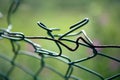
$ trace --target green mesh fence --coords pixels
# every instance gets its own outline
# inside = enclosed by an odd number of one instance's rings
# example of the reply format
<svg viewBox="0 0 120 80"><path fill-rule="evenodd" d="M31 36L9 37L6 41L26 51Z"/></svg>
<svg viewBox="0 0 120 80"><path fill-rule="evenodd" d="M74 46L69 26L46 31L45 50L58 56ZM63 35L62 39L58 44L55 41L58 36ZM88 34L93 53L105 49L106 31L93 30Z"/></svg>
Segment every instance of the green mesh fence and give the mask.
<svg viewBox="0 0 120 80"><path fill-rule="evenodd" d="M19 5L20 0L13 0L13 1L9 9L7 18L8 24L8 28L6 29L0 29L0 38L1 44L3 41L5 46L11 45L10 49L6 48L6 52L4 53L0 52L0 80L48 80L83 80L81 74L76 73L78 72L82 72L86 73L83 75L89 79L87 80L92 80L90 77L91 76L94 76L94 80L120 80L120 73L116 73L113 75L107 77L97 71L82 65L80 63L86 62L96 58L101 57L105 58L111 61L113 61L119 64L120 62L120 60L111 56L108 54L103 53L98 50L100 48L106 48L110 50L116 48L114 49L120 48L120 46L110 45L94 45L93 43L87 35L85 31L83 30L77 33L72 33L74 32L89 22L89 20L90 19L86 18L79 22L71 26L69 31L64 34L58 34L56 35L51 32L55 31L60 29L54 28L48 28L47 26L40 22L37 23L39 27L43 29L47 32L48 36L49 37L43 36L27 36L24 34L20 32L13 32L11 31L12 27L11 20L11 14L16 11L16 10ZM84 58L74 60L74 62L72 59L65 55L62 48L68 49L71 52L75 53L74 51L78 50L79 46L80 48L81 46L89 49L93 52L88 56ZM40 40L51 41L55 44L59 51L60 52L51 51L47 49L43 48L38 44L33 41L33 40L37 40L35 39ZM21 44L24 44L22 43L28 44L28 45L33 47L34 51L30 51L32 52L23 49ZM81 34L83 34L83 36L80 36L74 39L74 40L67 38L68 37L80 35ZM71 47L65 43L63 41L71 43L75 45L75 47ZM89 77L88 77L88 73L90 75ZM6 53L10 53L11 54L6 54ZM31 64L34 63L34 65ZM104 67L105 63L103 66Z"/></svg>

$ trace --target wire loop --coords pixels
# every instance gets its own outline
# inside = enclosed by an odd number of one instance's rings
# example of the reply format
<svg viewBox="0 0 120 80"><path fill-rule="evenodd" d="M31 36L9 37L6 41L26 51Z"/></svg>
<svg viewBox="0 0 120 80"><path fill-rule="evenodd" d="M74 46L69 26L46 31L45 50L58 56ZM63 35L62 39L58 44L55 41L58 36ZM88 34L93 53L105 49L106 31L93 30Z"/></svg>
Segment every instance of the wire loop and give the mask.
<svg viewBox="0 0 120 80"><path fill-rule="evenodd" d="M12 32L11 29L12 29L11 16L18 8L19 4L20 4L21 0L13 0L9 8L7 18L8 28L6 29L0 29L0 39L4 39L5 38L9 41L12 48L12 51L14 54L12 58L13 59L10 59L0 53L0 59L2 59L8 62L11 66L5 75L2 71L4 70L0 70L0 80L1 78L6 80L10 80L10 76L15 68L16 67L23 71L29 75L33 77L34 80L39 80L38 78L40 73L42 73L43 69L46 68L50 70L61 77L65 80L73 79L74 80L80 80L80 77L82 76L77 77L74 74L75 68L84 70L85 71L97 77L101 80L110 80L115 79L120 77L120 73L116 73L115 75L111 76L110 76L106 78L101 74L100 73L86 67L78 64L79 63L84 62L91 59L95 58L97 56L101 56L114 61L120 63L120 59L118 59L100 52L95 48L120 48L120 45L94 45L91 39L89 38L84 30L79 31L79 32L75 32L75 31L86 25L89 21L88 17L79 22L69 27L70 30L66 32L63 34L55 34L51 33L54 31L58 31L61 29L55 28L49 28L44 24L40 22L37 22L38 26L47 32L47 33L49 37L45 36L25 36L24 33L18 32ZM22 54L33 57L40 61L39 69L35 72L31 71L33 70L28 70L24 65L20 65L20 64L16 62L17 57ZM67 56L63 52L63 47L74 53L73 51L80 50L79 46L82 46L92 50L93 51L91 55L80 59L74 60L73 60ZM60 52L50 50L43 48L42 49L42 45L38 44L31 40L34 40L32 39L46 40L54 42L57 47L59 51ZM48 65L45 59L49 59L50 58L54 58L56 61L61 62L67 65L67 68L65 74L62 73L62 70L61 72L51 65ZM33 47L34 51L35 52L22 51L21 46L19 42L23 42L22 41L28 44ZM75 40L68 39L65 37L77 36L79 35L80 36L74 39ZM69 45L64 43L64 41L71 43L75 45L75 47L70 47ZM84 37L81 36L82 33ZM62 65L59 66L62 67ZM73 33L74 31L75 33ZM47 43L46 45L48 45ZM57 37L59 38L56 38ZM34 53L36 54L33 54Z"/></svg>

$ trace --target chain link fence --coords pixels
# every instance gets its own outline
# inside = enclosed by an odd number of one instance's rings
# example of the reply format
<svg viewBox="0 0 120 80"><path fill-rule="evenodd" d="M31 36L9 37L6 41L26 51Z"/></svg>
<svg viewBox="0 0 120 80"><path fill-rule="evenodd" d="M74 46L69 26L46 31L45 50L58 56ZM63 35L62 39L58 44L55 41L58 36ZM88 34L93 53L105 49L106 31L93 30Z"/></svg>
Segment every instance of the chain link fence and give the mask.
<svg viewBox="0 0 120 80"><path fill-rule="evenodd" d="M8 46L10 45L12 47L6 48L6 52L3 53L1 49L0 56L0 80L17 80L21 79L26 80L70 80L82 80L81 78L81 74L75 73L81 71L85 72L84 76L91 80L87 75L88 73L90 76L94 76L94 79L97 80L119 80L120 78L120 73L117 73L108 77L106 77L100 73L96 71L82 65L80 63L86 62L96 58L99 56L100 56L107 59L111 61L111 60L119 64L120 63L120 59L114 58L113 56L105 55L107 54L101 52L97 49L101 48L100 49L106 48L110 50L116 48L114 49L120 48L120 46L112 45L94 45L90 38L89 38L84 30L79 31L81 32L73 33L74 32L80 28L85 25L90 21L88 20L90 19L86 18L79 22L71 26L70 25L70 30L64 34L56 34L58 35L51 33L53 32L60 29L54 28L48 28L47 26L40 22L37 23L39 27L43 29L47 32L48 36L27 36L21 32L12 32L11 29L12 29L11 18L12 13L14 13L17 9L20 3L20 0L13 0L13 1L9 9L7 19L8 24L8 28L6 29L0 29L0 39L1 43L4 43L4 46ZM89 49L93 52L88 56L84 58L73 60L64 54L63 49L64 48L68 50L73 53L75 53L74 51L80 50L77 48L81 47L81 46ZM56 47L58 48L59 52L52 51L41 47L41 46L33 41L37 39L38 40L52 41L51 42L55 43ZM24 48L22 44L27 44L33 48L35 50L31 52L23 49ZM67 44L63 42L68 42L74 44L75 46L76 47L71 47ZM79 34L80 36L73 40L66 37L78 36ZM83 36L81 36L82 33ZM33 62L34 64L34 65L32 64ZM52 45L47 45L50 46Z"/></svg>

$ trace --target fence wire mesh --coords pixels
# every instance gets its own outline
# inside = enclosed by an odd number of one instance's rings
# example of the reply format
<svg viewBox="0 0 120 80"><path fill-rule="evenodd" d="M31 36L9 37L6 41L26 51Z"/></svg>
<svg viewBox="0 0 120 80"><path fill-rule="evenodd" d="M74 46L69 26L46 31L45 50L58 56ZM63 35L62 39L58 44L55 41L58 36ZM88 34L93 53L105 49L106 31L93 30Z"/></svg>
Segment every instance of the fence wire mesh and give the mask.
<svg viewBox="0 0 120 80"><path fill-rule="evenodd" d="M2 43L3 41L5 45L11 45L10 52L12 49L12 53L11 51L10 54L11 58L9 58L9 54L6 57L5 53L0 52L0 66L3 66L2 63L6 63L5 69L0 69L0 80L15 80L22 79L26 80L28 79L35 80L39 80L43 79L40 77L43 76L50 79L48 76L49 75L51 75L52 77L52 74L47 71L51 71L56 76L53 75L53 79L52 80L56 79L55 77L60 77L60 80L81 80L80 75L78 74L74 74L76 70L82 70L91 75L95 76L96 79L101 80L119 80L120 78L120 73L117 73L111 76L107 77L104 76L98 72L88 68L79 63L86 62L99 56L103 57L110 60L117 62L118 64L120 63L120 59L115 58L112 56L106 55L106 54L99 51L98 49L105 48L109 49L118 48L119 50L120 46L118 45L119 46L113 45L94 45L90 38L89 38L84 30L81 30L81 31L77 33L72 33L74 32L80 28L85 25L90 21L88 20L90 19L86 18L79 22L71 26L69 31L64 34L58 34L56 35L51 32L55 31L60 29L54 28L48 28L47 26L40 22L37 23L39 27L40 27L46 31L47 31L48 37L44 36L27 36L21 32L12 32L11 29L12 29L11 18L12 13L14 13L17 9L20 3L20 0L13 0L13 1L9 9L7 19L8 24L8 28L6 29L0 29L0 40ZM91 50L92 50L92 54L88 55L90 56L77 60L79 59L74 60L74 61L63 53L63 47L74 53L80 46L82 46ZM34 39L51 41L55 43L59 51L59 52L52 51L41 47L41 46L33 41L36 40ZM33 47L34 51L33 53L32 51L30 52L25 50L21 48L24 45L21 45L21 41L22 42L26 43ZM28 65L26 66L27 63L24 63L25 58L21 58L21 55L24 55L24 57L28 57L30 58L28 62L32 64L32 62L38 64L40 65L32 65L34 66L30 68L30 66ZM14 78L13 72L15 72L16 75L25 75L24 77ZM64 41L67 42L71 43L75 45L75 47L69 47L69 45L65 44ZM80 36L73 40L66 37L77 36L78 36L79 34ZM60 63L62 64L57 64L55 62L51 62L53 58L57 63L61 62ZM51 65L47 63L50 61L50 63L54 63L54 65ZM64 70L60 68L64 66L66 66ZM58 68L56 68L57 65L61 66ZM35 60L31 62L31 58ZM48 74L47 76L45 73L49 73ZM9 52L6 51L6 53L9 53ZM85 73L86 77L88 76ZM82 37L81 35L82 33L83 35ZM18 58L20 58L19 60L18 62ZM9 41L10 43L6 42ZM47 45L50 46L52 45Z"/></svg>

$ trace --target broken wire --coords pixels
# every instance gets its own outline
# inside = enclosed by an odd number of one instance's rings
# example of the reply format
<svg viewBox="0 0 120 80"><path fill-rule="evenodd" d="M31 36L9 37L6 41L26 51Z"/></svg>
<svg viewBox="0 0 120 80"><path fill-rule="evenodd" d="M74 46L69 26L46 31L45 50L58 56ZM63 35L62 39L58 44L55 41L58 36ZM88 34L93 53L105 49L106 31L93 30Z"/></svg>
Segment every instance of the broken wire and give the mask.
<svg viewBox="0 0 120 80"><path fill-rule="evenodd" d="M40 22L37 23L39 27L40 27L45 30L46 30L49 37L43 36L25 36L23 33L19 32L13 32L11 31L12 27L11 18L11 14L16 11L20 3L20 0L13 0L8 11L7 21L8 25L8 28L6 29L0 29L0 39L4 39L5 38L9 40L11 44L14 55L12 59L13 60L10 60L4 56L0 54L0 58L1 58L9 62L12 66L7 73L8 74L3 74L0 70L0 76L1 76L6 80L10 80L9 77L12 71L14 70L15 66L19 68L25 72L26 73L30 75L35 79L33 80L38 80L38 76L42 71L45 68L47 68L55 73L61 77L66 80L72 79L75 80L79 80L79 78L74 75L73 74L74 69L75 67L79 69L81 69L98 77L99 79L104 80L104 79L109 80L114 79L119 77L120 75L119 73L114 75L107 78L106 79L103 75L96 72L81 65L78 65L78 63L89 60L96 57L98 55L102 56L120 63L120 60L113 57L107 55L98 51L96 48L120 48L120 46L112 45L94 45L91 39L89 38L84 30L79 31L81 32L72 33L79 29L85 25L90 21L88 20L90 19L86 18L79 22L71 26L70 25L70 30L63 34L53 34L52 32L57 30L58 31L60 29L56 28L49 28L44 24ZM16 59L19 54L22 54L30 56L37 58L40 62L41 67L39 67L38 71L34 74L29 70L28 70L23 66L15 62ZM78 46L83 46L88 48L92 50L93 52L94 53L89 56L78 60L73 61L63 53L63 51L62 47L64 47L69 50L71 51L75 51L80 47ZM55 59L68 65L68 67L66 71L65 75L60 72L56 70L52 67L48 65L47 64L45 60L47 58L55 58ZM41 45L37 44L31 40L34 39L41 39L45 40L52 41L55 43L59 50L59 52L52 51L41 47ZM31 52L23 51L22 52L21 47L19 44L20 41L23 41L27 43L33 47L34 48L34 52L37 53L38 53L36 57L36 54L29 53ZM66 41L72 43L76 45L73 49L73 47L70 47L66 44L61 41ZM77 36L75 35L79 35L79 37L73 40L69 39L68 39L65 37L72 36ZM82 35L83 33L84 37L80 36L81 33ZM55 38L58 37L57 39ZM83 42L80 42L81 41Z"/></svg>

